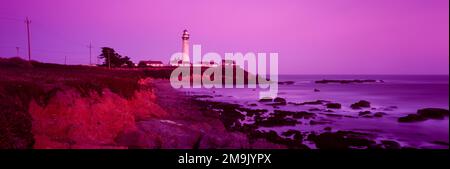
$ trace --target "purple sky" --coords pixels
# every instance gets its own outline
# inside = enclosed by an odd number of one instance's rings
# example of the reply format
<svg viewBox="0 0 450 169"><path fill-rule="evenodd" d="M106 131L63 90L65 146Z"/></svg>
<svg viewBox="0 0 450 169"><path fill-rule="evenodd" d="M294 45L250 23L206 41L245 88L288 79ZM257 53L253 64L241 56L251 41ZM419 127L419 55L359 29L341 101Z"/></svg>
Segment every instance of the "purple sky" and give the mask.
<svg viewBox="0 0 450 169"><path fill-rule="evenodd" d="M449 74L449 0L443 0L280 0L259 0L243 1L231 0L215 1L203 0L185 1L163 0L135 0L131 1L105 0L2 0L0 4L0 56L8 57L16 55L16 46L21 47L20 52L21 56L26 56L26 38L25 25L22 20L27 16L31 17L32 45L32 56L38 61L64 63L64 56L68 56L68 64L88 64L89 52L87 46L90 40L95 47L94 56L99 54L99 47L106 46L115 48L120 54L130 56L134 62L145 59L160 60L167 63L171 54L181 50L181 34L183 29L188 29L191 34L191 44L202 44L203 54L209 51L218 52L223 56L224 52L279 52L280 73L287 74Z"/></svg>

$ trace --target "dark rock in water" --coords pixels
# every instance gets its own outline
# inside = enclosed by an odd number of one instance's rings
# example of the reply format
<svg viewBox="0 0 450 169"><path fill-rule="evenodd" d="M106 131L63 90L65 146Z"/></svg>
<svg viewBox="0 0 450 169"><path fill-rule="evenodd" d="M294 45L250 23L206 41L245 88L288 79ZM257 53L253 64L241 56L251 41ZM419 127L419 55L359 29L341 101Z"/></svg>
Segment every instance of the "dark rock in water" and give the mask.
<svg viewBox="0 0 450 169"><path fill-rule="evenodd" d="M277 83L280 85L291 85L295 83L294 81L281 81Z"/></svg>
<svg viewBox="0 0 450 169"><path fill-rule="evenodd" d="M292 102L288 102L288 104L299 105L320 105L325 103L329 103L331 101L321 100L317 100L315 101L311 101L299 103Z"/></svg>
<svg viewBox="0 0 450 169"><path fill-rule="evenodd" d="M296 130L290 129L286 131L281 134L282 135L286 137L289 137L296 134L301 134L301 132Z"/></svg>
<svg viewBox="0 0 450 169"><path fill-rule="evenodd" d="M294 118L302 118L307 119L315 117L315 114L307 112L296 112L280 110L274 110L272 116L268 117L269 118L258 120L260 121L255 120L255 125L266 127L281 126L292 126L301 123L296 120L291 118L286 118L287 116L291 116Z"/></svg>
<svg viewBox="0 0 450 169"><path fill-rule="evenodd" d="M288 146L288 148L295 149L309 149L306 145L302 144L302 139L303 137L300 132L294 132L294 139L286 138L284 138L278 135L275 131L263 132L259 131L255 131L250 134L249 137L253 139L258 138L264 138L271 142Z"/></svg>
<svg viewBox="0 0 450 169"><path fill-rule="evenodd" d="M245 115L244 115L240 112L238 110L241 106L237 104L232 104L219 102L207 101L200 101L196 101L200 103L198 104L207 105L203 107L206 109L216 109L220 112L220 119L223 123L226 129L229 130L235 130L235 129L240 127L240 125L239 120L243 120L245 119Z"/></svg>
<svg viewBox="0 0 450 169"><path fill-rule="evenodd" d="M325 127L324 130L329 131L333 130L332 129L331 127Z"/></svg>
<svg viewBox="0 0 450 169"><path fill-rule="evenodd" d="M369 111L361 111L363 112L359 112L359 116L363 116L371 114L371 112Z"/></svg>
<svg viewBox="0 0 450 169"><path fill-rule="evenodd" d="M425 108L423 109L419 109L416 114L410 114L404 117L400 117L398 120L398 122L415 122L424 121L428 119L445 119L443 118L449 116L449 111L445 109L437 108Z"/></svg>
<svg viewBox="0 0 450 169"><path fill-rule="evenodd" d="M348 137L346 138L345 138L347 142L348 145L349 143L349 146L362 147L368 148L372 145L376 143L375 141L364 138L352 137Z"/></svg>
<svg viewBox="0 0 450 169"><path fill-rule="evenodd" d="M326 116L331 117L336 117L340 118L344 116L339 114L334 114L329 113L325 114Z"/></svg>
<svg viewBox="0 0 450 169"><path fill-rule="evenodd" d="M304 111L296 112L292 111L278 110L274 110L273 116L276 117L281 118L285 118L287 116L292 116L292 117L297 119L301 118L306 119L315 118L316 116L316 114Z"/></svg>
<svg viewBox="0 0 450 169"><path fill-rule="evenodd" d="M291 111L279 110L275 110L273 111L273 115L274 117L285 118L286 116L290 116L294 114L296 112Z"/></svg>
<svg viewBox="0 0 450 169"><path fill-rule="evenodd" d="M237 130L239 131L247 133L251 132L257 129L259 127L253 124L242 124L240 128Z"/></svg>
<svg viewBox="0 0 450 169"><path fill-rule="evenodd" d="M237 108L237 110L241 111L245 111L247 116L252 116L256 115L258 116L262 114L263 113L268 112L268 110L266 109L255 109L241 108Z"/></svg>
<svg viewBox="0 0 450 169"><path fill-rule="evenodd" d="M309 138L312 139L315 143L316 147L320 149L345 149L349 148L343 137L334 133L323 133L319 135L318 136L309 134Z"/></svg>
<svg viewBox="0 0 450 169"><path fill-rule="evenodd" d="M444 141L433 141L432 143L439 145L448 146L449 146L449 143Z"/></svg>
<svg viewBox="0 0 450 169"><path fill-rule="evenodd" d="M326 112L335 112L332 110L327 109L327 110L324 111Z"/></svg>
<svg viewBox="0 0 450 169"><path fill-rule="evenodd" d="M335 83L347 84L352 83L374 83L378 81L374 80L360 80L356 79L358 80L319 80L314 82L317 83L322 84Z"/></svg>
<svg viewBox="0 0 450 169"><path fill-rule="evenodd" d="M264 120L264 118L260 116L256 115L254 118L255 123L253 124L255 125L263 120Z"/></svg>
<svg viewBox="0 0 450 169"><path fill-rule="evenodd" d="M207 95L192 95L194 96L190 96L195 99L202 98L213 98L213 96Z"/></svg>
<svg viewBox="0 0 450 169"><path fill-rule="evenodd" d="M303 139L303 135L300 133L296 133L293 138L295 139L293 140L302 141Z"/></svg>
<svg viewBox="0 0 450 169"><path fill-rule="evenodd" d="M320 92L320 90L318 89L314 89L314 92Z"/></svg>
<svg viewBox="0 0 450 169"><path fill-rule="evenodd" d="M449 110L438 108L425 108L423 109L419 109L417 112L417 114L425 118L434 119L444 119L444 117L449 116Z"/></svg>
<svg viewBox="0 0 450 169"><path fill-rule="evenodd" d="M398 107L396 106L389 106L387 107L382 108L379 110L388 111L393 111L394 109L398 109Z"/></svg>
<svg viewBox="0 0 450 169"><path fill-rule="evenodd" d="M304 111L299 111L301 112L295 112L292 116L293 118L300 119L300 118L305 119L315 118L316 116L316 114Z"/></svg>
<svg viewBox="0 0 450 169"><path fill-rule="evenodd" d="M374 144L376 145L372 145L367 148L371 149L383 149L384 148L382 144Z"/></svg>
<svg viewBox="0 0 450 169"><path fill-rule="evenodd" d="M331 122L327 121L320 121L310 120L309 124L312 125L319 125L328 124Z"/></svg>
<svg viewBox="0 0 450 169"><path fill-rule="evenodd" d="M248 105L253 107L258 105L255 103L251 103L253 104L250 104Z"/></svg>
<svg viewBox="0 0 450 169"><path fill-rule="evenodd" d="M398 118L398 122L417 122L424 121L427 119L419 115L415 114L410 114L408 115L407 116Z"/></svg>
<svg viewBox="0 0 450 169"><path fill-rule="evenodd" d="M327 103L326 106L328 108L336 109L340 109L341 108L341 104L337 103Z"/></svg>
<svg viewBox="0 0 450 169"><path fill-rule="evenodd" d="M280 97L276 97L273 101L275 103L268 104L266 105L277 106L281 106L286 105L286 100L285 99Z"/></svg>
<svg viewBox="0 0 450 169"><path fill-rule="evenodd" d="M400 149L401 147L401 145L395 141L387 140L382 140L381 142L384 147L384 148L389 149Z"/></svg>
<svg viewBox="0 0 450 169"><path fill-rule="evenodd" d="M286 103L289 104L297 106L300 105L299 103L291 102Z"/></svg>
<svg viewBox="0 0 450 169"><path fill-rule="evenodd" d="M330 101L320 100L315 100L317 101L312 101L300 103L303 105L318 105L323 104L328 102Z"/></svg>
<svg viewBox="0 0 450 169"><path fill-rule="evenodd" d="M266 127L284 126L294 126L298 123L295 119L287 118L269 117L270 118L266 118L266 119L256 123L255 121L255 123L256 125Z"/></svg>
<svg viewBox="0 0 450 169"><path fill-rule="evenodd" d="M381 117L387 114L383 112L376 112L376 114L375 112L373 116L376 117Z"/></svg>
<svg viewBox="0 0 450 169"><path fill-rule="evenodd" d="M315 132L313 131L311 132L310 133L307 137L306 140L310 141L314 141L314 140L317 136Z"/></svg>
<svg viewBox="0 0 450 169"><path fill-rule="evenodd" d="M258 101L261 102L271 102L274 100L271 98L262 98Z"/></svg>
<svg viewBox="0 0 450 169"><path fill-rule="evenodd" d="M308 139L314 142L317 148L322 149L346 149L354 147L359 147L368 148L375 144L375 141L367 139L367 134L348 131L339 131L334 133L328 132L323 133L319 135L311 134L308 137Z"/></svg>
<svg viewBox="0 0 450 169"><path fill-rule="evenodd" d="M355 103L350 106L352 109L368 108L370 107L370 102L363 100L358 101L360 102Z"/></svg>
<svg viewBox="0 0 450 169"><path fill-rule="evenodd" d="M286 104L286 100L285 99L280 97L276 97L273 101L273 102L282 103Z"/></svg>

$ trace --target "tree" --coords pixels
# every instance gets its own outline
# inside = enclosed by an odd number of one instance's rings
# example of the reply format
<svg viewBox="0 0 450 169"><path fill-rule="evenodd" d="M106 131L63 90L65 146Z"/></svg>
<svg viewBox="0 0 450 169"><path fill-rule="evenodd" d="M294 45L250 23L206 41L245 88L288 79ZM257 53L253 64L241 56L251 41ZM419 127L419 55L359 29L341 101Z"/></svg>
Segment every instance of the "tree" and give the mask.
<svg viewBox="0 0 450 169"><path fill-rule="evenodd" d="M99 55L100 60L101 59L104 59L102 66L111 67L124 67L122 66L133 67L134 65L134 64L130 59L128 56L123 57L119 54L112 48L108 47L102 47L101 55Z"/></svg>

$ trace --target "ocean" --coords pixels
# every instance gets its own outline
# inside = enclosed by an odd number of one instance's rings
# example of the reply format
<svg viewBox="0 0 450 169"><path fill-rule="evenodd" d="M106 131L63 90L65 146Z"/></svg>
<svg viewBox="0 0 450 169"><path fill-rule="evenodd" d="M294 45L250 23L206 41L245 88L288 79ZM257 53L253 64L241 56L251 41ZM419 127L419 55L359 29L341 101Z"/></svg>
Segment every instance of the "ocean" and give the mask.
<svg viewBox="0 0 450 169"><path fill-rule="evenodd" d="M294 84L279 84L278 89L278 97L282 97L288 102L298 103L319 100L324 100L342 104L342 109L333 110L332 114L348 115L356 118L328 117L321 119L329 122L324 125L312 125L305 123L294 126L287 126L267 128L262 127L258 130L282 132L291 129L307 132L323 132L323 127L330 127L334 131L344 130L365 132L376 135L376 140L395 140L404 147L421 148L448 148L449 136L449 121L448 117L443 120L427 120L422 122L400 123L397 119L408 114L414 114L418 109L427 108L438 108L449 109L449 75L444 75L279 75L279 82L292 81ZM258 102L260 89L237 88L229 89L180 89L188 95L209 95L214 97L205 99L216 101L239 104L252 109L266 109L270 111L275 109L293 111L310 111L314 108L320 109L317 113L325 113L322 105L299 105L288 104L284 106L272 106ZM359 117L358 113L363 110L350 109L350 105L360 100L365 100L371 102L371 108L365 109L374 112L382 112L387 114L380 118L369 118ZM366 79L380 80L383 82L367 83L353 83L347 84L335 83L319 84L314 81L325 79L330 80L343 80ZM314 144L309 146L314 148Z"/></svg>

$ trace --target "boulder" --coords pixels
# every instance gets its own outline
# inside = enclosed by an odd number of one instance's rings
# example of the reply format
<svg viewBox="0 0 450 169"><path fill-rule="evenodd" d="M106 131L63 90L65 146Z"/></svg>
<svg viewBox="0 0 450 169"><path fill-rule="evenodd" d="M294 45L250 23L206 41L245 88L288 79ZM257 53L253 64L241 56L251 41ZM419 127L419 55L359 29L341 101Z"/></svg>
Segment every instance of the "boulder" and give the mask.
<svg viewBox="0 0 450 169"><path fill-rule="evenodd" d="M300 134L301 136L301 132L297 130L290 129L286 131L281 134L282 135L286 137L289 137L296 134Z"/></svg>
<svg viewBox="0 0 450 169"><path fill-rule="evenodd" d="M350 106L353 110L354 109L369 108L370 106L370 102L364 100L360 100L360 101L355 103Z"/></svg>
<svg viewBox="0 0 450 169"><path fill-rule="evenodd" d="M272 98L267 97L259 99L259 102L271 102L274 100Z"/></svg>
<svg viewBox="0 0 450 169"><path fill-rule="evenodd" d="M280 97L277 97L272 101L278 103L282 103L286 104L286 100L285 99Z"/></svg>
<svg viewBox="0 0 450 169"><path fill-rule="evenodd" d="M328 124L331 122L327 121L322 121L310 120L309 124L312 125L319 125Z"/></svg>
<svg viewBox="0 0 450 169"><path fill-rule="evenodd" d="M389 149L400 149L401 147L399 143L395 141L389 140L382 140L381 142L384 147L384 148Z"/></svg>
<svg viewBox="0 0 450 169"><path fill-rule="evenodd" d="M359 116L362 116L369 115L372 113L369 111L361 111L360 113L359 111Z"/></svg>
<svg viewBox="0 0 450 169"><path fill-rule="evenodd" d="M259 122L255 122L256 125L266 127L284 126L295 126L298 122L294 119L288 118L270 117L268 118L266 118L266 119Z"/></svg>
<svg viewBox="0 0 450 169"><path fill-rule="evenodd" d="M327 103L326 106L327 108L336 109L340 109L341 108L341 104L337 103Z"/></svg>
<svg viewBox="0 0 450 169"><path fill-rule="evenodd" d="M442 119L449 116L449 110L438 108L426 108L422 109L419 109L417 112L417 114L425 118L434 119Z"/></svg>
<svg viewBox="0 0 450 169"><path fill-rule="evenodd" d="M259 138L264 138L271 142L288 146L288 148L293 149L309 149L306 145L302 144L302 141L303 137L300 132L298 132L290 131L293 133L294 137L293 138L295 139L288 138L284 138L278 135L275 131L264 132L258 131L254 131L256 132L251 133L250 137L254 139Z"/></svg>
<svg viewBox="0 0 450 169"><path fill-rule="evenodd" d="M315 118L316 116L316 114L304 111L299 111L301 112L295 112L292 116L293 118L300 119L300 118L305 119Z"/></svg>
<svg viewBox="0 0 450 169"><path fill-rule="evenodd" d="M362 133L347 131L339 131L334 133L330 132L326 132L319 135L312 133L308 136L308 140L310 140L314 142L317 148L322 149L346 149L356 147L368 148L375 144L375 141L364 138L368 136L369 135Z"/></svg>
<svg viewBox="0 0 450 169"><path fill-rule="evenodd" d="M375 112L373 116L376 117L381 117L387 114L383 112L376 112L376 114Z"/></svg>
<svg viewBox="0 0 450 169"><path fill-rule="evenodd" d="M398 122L417 122L424 121L430 119L444 119L444 117L448 117L449 115L449 111L445 109L437 108L426 108L422 109L419 109L416 114L410 114L406 116L398 118Z"/></svg>
<svg viewBox="0 0 450 169"><path fill-rule="evenodd" d="M417 122L424 121L427 119L419 115L415 114L409 114L409 115L402 117L398 118L398 122Z"/></svg>

